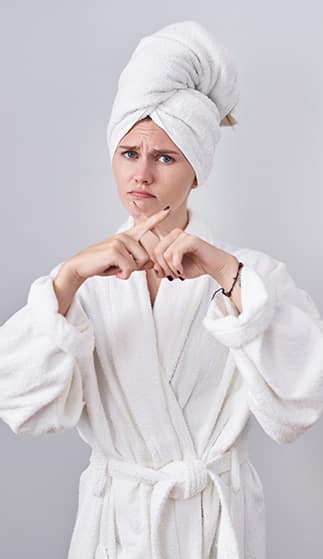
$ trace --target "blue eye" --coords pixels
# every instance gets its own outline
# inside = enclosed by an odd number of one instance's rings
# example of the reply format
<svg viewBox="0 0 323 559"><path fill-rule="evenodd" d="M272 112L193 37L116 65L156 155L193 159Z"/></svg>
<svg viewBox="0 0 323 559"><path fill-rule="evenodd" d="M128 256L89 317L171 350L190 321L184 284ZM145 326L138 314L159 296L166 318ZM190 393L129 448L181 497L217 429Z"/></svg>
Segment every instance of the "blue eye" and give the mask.
<svg viewBox="0 0 323 559"><path fill-rule="evenodd" d="M127 153L136 153L134 151L128 150L123 152L122 151L122 155L123 155Z"/></svg>
<svg viewBox="0 0 323 559"><path fill-rule="evenodd" d="M174 158L166 154L160 154L159 157L164 157L168 158L168 161L165 162L168 163L170 161L174 161ZM136 154L136 152L131 150L127 150L122 152L122 155L129 154ZM125 158L133 159L133 157L127 157Z"/></svg>
<svg viewBox="0 0 323 559"><path fill-rule="evenodd" d="M161 154L160 157L165 157L171 160L175 160L170 156L165 154Z"/></svg>

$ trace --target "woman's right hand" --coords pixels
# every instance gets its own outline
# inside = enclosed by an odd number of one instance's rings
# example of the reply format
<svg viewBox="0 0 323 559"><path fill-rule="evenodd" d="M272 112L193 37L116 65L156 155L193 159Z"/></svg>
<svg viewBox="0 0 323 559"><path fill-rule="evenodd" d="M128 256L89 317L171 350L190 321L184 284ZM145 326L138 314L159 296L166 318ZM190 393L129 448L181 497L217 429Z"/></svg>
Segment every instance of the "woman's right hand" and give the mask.
<svg viewBox="0 0 323 559"><path fill-rule="evenodd" d="M80 283L91 277L96 275L105 276L115 275L121 279L128 279L132 272L139 270L145 270L153 267L154 265L150 255L140 242L141 237L169 215L171 209L166 209L156 213L125 231L112 235L112 236L86 248L73 256L65 263L69 268Z"/></svg>

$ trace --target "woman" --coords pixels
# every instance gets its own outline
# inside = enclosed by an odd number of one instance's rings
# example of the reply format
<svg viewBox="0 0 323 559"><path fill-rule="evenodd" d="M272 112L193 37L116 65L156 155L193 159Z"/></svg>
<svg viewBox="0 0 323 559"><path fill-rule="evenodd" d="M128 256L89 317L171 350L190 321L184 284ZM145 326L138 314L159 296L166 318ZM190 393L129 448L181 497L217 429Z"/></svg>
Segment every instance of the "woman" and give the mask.
<svg viewBox="0 0 323 559"><path fill-rule="evenodd" d="M232 111L238 100L236 71L230 57L209 32L196 22L186 21L170 25L140 41L121 77L108 128L108 142L119 195L130 216L114 235L81 251L32 283L26 305L6 321L0 331L0 416L15 433L45 433L75 427L92 449L90 463L80 477L78 509L68 559L224 559L265 558L265 527L263 487L248 454L248 432L253 414L266 433L280 444L294 441L320 417L323 405L323 322L308 292L296 286L283 263L260 251L220 243L200 217L186 205L192 188L200 186L209 174L221 125L235 123Z"/></svg>

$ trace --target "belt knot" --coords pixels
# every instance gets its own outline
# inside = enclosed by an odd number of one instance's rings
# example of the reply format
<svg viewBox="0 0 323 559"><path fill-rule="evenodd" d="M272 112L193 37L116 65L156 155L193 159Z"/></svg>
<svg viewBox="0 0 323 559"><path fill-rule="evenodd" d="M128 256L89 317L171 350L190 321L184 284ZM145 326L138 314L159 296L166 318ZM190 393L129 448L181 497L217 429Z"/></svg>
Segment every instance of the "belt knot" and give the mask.
<svg viewBox="0 0 323 559"><path fill-rule="evenodd" d="M166 465L159 469L159 471L166 475L168 479L175 482L169 495L172 499L188 499L203 491L208 482L208 473L206 464L202 460L196 459L191 460L173 461L166 464Z"/></svg>

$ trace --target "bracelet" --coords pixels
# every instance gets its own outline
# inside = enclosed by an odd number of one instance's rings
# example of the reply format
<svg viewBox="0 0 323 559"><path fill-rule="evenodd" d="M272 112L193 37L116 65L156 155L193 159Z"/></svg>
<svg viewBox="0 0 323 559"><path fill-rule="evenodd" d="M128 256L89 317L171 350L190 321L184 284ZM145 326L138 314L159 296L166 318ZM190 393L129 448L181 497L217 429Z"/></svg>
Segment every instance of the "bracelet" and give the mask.
<svg viewBox="0 0 323 559"><path fill-rule="evenodd" d="M232 293L234 287L238 277L239 276L240 276L240 271L244 264L243 263L239 261L239 263L237 273L235 277L233 278L234 280L230 290L227 292L225 292L223 287L220 288L216 290L213 294L211 298L211 302L212 301L215 295L220 291L222 291L222 292L225 296L230 297ZM239 277L239 285L241 288L241 278Z"/></svg>

